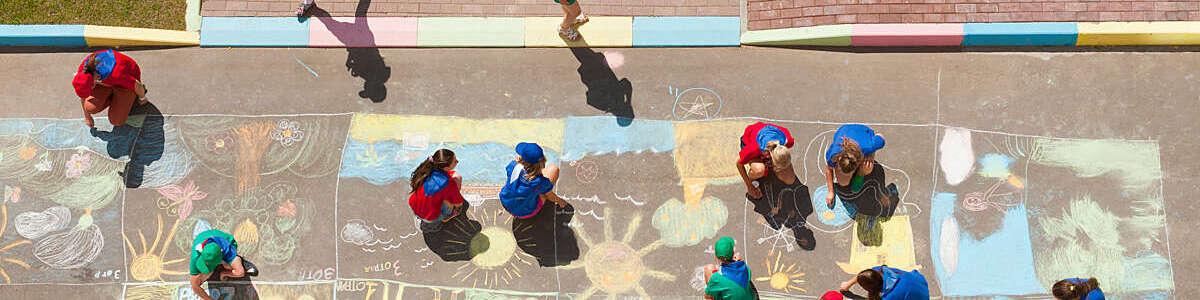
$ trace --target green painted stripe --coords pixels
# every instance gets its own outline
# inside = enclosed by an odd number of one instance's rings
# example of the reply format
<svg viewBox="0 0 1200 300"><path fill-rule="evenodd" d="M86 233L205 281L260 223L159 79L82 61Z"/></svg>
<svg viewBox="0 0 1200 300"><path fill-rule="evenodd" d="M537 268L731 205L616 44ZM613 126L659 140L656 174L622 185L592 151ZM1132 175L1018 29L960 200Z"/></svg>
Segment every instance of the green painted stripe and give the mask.
<svg viewBox="0 0 1200 300"><path fill-rule="evenodd" d="M851 46L851 24L841 24L839 25L829 25L809 27L765 30L749 31L742 35L742 43L746 45L781 46Z"/></svg>
<svg viewBox="0 0 1200 300"><path fill-rule="evenodd" d="M418 19L417 36L417 47L524 47L525 37L524 19L516 17L422 17Z"/></svg>

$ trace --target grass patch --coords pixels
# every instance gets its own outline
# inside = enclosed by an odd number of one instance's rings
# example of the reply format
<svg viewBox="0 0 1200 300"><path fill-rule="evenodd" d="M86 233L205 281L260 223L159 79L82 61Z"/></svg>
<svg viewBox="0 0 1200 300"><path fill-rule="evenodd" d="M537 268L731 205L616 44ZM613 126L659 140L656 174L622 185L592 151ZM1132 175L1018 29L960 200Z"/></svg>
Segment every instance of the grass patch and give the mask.
<svg viewBox="0 0 1200 300"><path fill-rule="evenodd" d="M186 0L0 0L0 24L74 24L115 26L180 30L186 30L185 18Z"/></svg>

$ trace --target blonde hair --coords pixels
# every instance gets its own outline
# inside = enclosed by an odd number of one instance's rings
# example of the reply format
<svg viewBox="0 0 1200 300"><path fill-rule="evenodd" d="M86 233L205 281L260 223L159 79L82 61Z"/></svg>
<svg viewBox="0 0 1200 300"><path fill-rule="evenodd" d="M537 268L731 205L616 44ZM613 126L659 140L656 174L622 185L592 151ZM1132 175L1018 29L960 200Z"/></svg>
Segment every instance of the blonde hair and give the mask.
<svg viewBox="0 0 1200 300"><path fill-rule="evenodd" d="M777 170L785 169L791 166L791 162L790 149L784 145L780 145L778 141L770 141L767 145L767 150L771 159L773 167Z"/></svg>
<svg viewBox="0 0 1200 300"><path fill-rule="evenodd" d="M543 157L539 162L535 163L530 163L520 159L518 161L522 166L525 173L525 179L531 181L542 175L542 170L545 166L546 161Z"/></svg>

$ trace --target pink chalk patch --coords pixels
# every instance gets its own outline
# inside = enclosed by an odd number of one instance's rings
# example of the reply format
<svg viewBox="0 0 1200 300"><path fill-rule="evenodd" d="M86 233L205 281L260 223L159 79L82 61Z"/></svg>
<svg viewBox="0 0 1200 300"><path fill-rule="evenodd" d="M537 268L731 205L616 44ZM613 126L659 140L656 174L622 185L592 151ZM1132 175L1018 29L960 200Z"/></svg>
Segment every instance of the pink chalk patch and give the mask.
<svg viewBox="0 0 1200 300"><path fill-rule="evenodd" d="M625 60L623 55L619 52L611 51L605 51L607 52L602 52L610 69L616 69L620 67L624 64Z"/></svg>
<svg viewBox="0 0 1200 300"><path fill-rule="evenodd" d="M415 47L417 42L417 18L405 17L315 17L310 20L309 47Z"/></svg>
<svg viewBox="0 0 1200 300"><path fill-rule="evenodd" d="M964 28L962 24L855 24L851 26L852 46L960 46L964 35Z"/></svg>

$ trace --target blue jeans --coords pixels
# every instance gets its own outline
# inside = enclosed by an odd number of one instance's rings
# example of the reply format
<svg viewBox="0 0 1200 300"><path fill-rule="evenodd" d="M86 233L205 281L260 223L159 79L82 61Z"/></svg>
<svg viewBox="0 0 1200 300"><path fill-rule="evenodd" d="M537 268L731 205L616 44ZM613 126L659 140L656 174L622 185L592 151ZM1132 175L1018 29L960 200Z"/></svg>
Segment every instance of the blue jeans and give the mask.
<svg viewBox="0 0 1200 300"><path fill-rule="evenodd" d="M440 222L453 214L453 210L449 207L449 205L444 202L443 203L441 210L441 214L436 219L432 220L426 220L419 218L417 219L421 219L424 222L429 223L433 223Z"/></svg>

